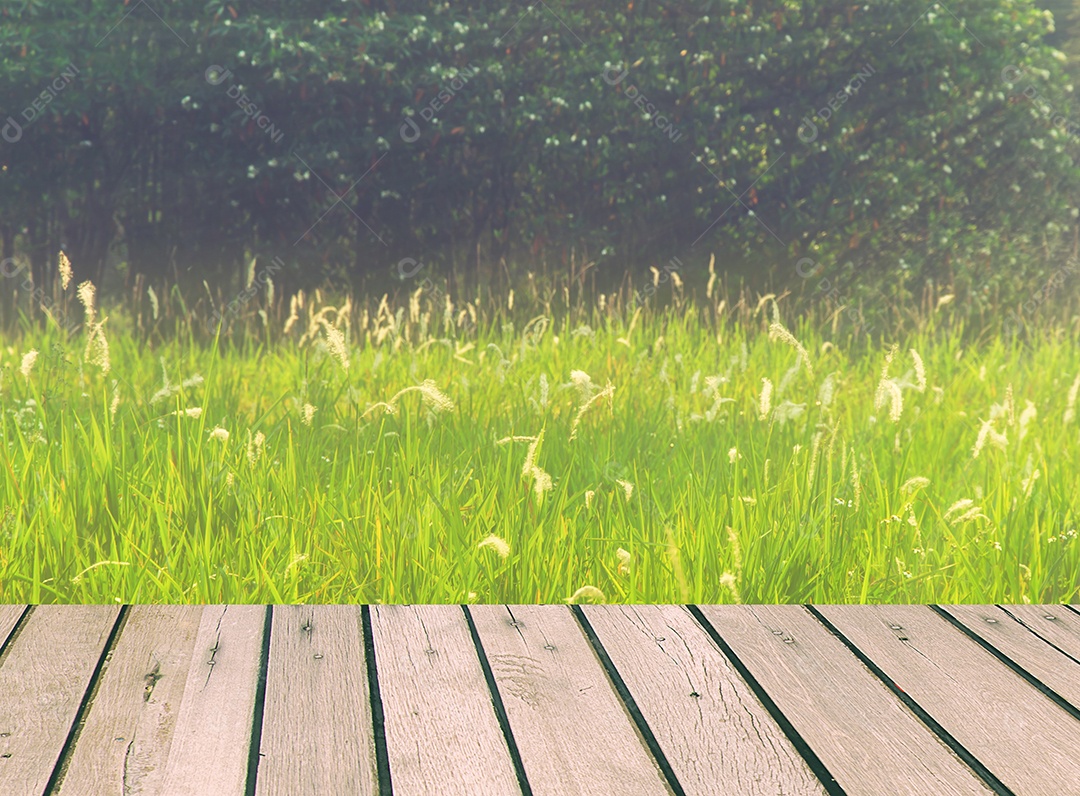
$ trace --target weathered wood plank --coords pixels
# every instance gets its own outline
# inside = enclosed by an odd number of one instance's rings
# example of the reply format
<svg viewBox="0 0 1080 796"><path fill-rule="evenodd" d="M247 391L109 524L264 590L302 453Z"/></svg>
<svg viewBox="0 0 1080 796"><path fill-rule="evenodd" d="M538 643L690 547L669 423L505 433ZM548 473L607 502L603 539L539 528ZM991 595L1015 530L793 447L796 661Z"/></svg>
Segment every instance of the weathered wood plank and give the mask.
<svg viewBox="0 0 1080 796"><path fill-rule="evenodd" d="M882 794L990 794L990 790L816 619L800 606L699 606L703 614L849 796L878 796Z"/></svg>
<svg viewBox="0 0 1080 796"><path fill-rule="evenodd" d="M530 785L538 793L619 794L623 796L670 793L669 787L612 686L594 652L569 609L562 606L477 606L469 608L506 708L508 718Z"/></svg>
<svg viewBox="0 0 1080 796"><path fill-rule="evenodd" d="M40 796L50 778L118 616L119 606L38 606L7 651L0 672L0 792L8 796Z"/></svg>
<svg viewBox="0 0 1080 796"><path fill-rule="evenodd" d="M465 617L459 606L371 606L372 631L384 719L387 750L394 796L428 796L436 782L438 794L485 795L521 794L510 755L493 706L492 698Z"/></svg>
<svg viewBox="0 0 1080 796"><path fill-rule="evenodd" d="M60 784L59 794L75 796L126 796L133 793L160 793L162 775L172 741L177 712L181 702L203 609L197 606L159 606L141 605L130 608L112 654L101 676L99 685Z"/></svg>
<svg viewBox="0 0 1080 796"><path fill-rule="evenodd" d="M1002 608L1035 632L1076 660L1080 660L1080 616L1061 605L1007 605Z"/></svg>
<svg viewBox="0 0 1080 796"><path fill-rule="evenodd" d="M1080 662L1073 660L1060 652L996 606L949 605L940 607L951 615L1073 705L1080 708Z"/></svg>
<svg viewBox="0 0 1080 796"><path fill-rule="evenodd" d="M171 796L199 796L210 793L220 796L243 796L245 789L267 607L255 605L213 605L204 607L165 769L161 793Z"/></svg>
<svg viewBox="0 0 1080 796"><path fill-rule="evenodd" d="M0 608L0 647L2 647L9 637L25 610L27 606L19 605L2 605Z"/></svg>
<svg viewBox="0 0 1080 796"><path fill-rule="evenodd" d="M359 606L275 606L273 615L266 692L256 790L257 796L314 796L324 794L352 794L360 796L377 793L371 709Z"/></svg>
<svg viewBox="0 0 1080 796"><path fill-rule="evenodd" d="M682 606L615 606L589 605L582 609L684 788L693 793L717 792L745 794L824 794L824 789L787 737L724 656Z"/></svg>
<svg viewBox="0 0 1080 796"><path fill-rule="evenodd" d="M818 609L854 644L1002 782L1016 793L1034 796L1074 792L1080 779L1080 760L1074 752L1080 745L1080 723L998 660L926 606L825 606Z"/></svg>

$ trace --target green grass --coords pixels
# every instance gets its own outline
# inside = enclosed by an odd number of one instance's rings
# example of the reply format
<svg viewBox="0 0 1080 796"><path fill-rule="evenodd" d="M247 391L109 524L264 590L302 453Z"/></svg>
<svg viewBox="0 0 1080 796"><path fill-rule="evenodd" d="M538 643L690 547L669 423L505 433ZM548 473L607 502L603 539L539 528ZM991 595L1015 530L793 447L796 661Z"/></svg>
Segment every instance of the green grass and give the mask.
<svg viewBox="0 0 1080 796"><path fill-rule="evenodd" d="M644 311L630 328L629 313L590 308L550 324L503 311L480 313L479 327L413 310L352 313L347 371L328 351L309 306L294 330L267 343L254 332L241 344L195 345L189 335L147 338L116 312L108 324L111 371L83 362L85 338L27 329L0 347L0 602L558 602L591 585L612 602L1045 602L1075 599L1080 591L1078 423L1073 414L1080 349L1068 335L1047 333L1023 345L968 331L943 308L898 331L889 377L903 383L900 420L874 403L889 347L807 316L788 325L808 351L812 374L791 345L769 337L769 304L732 313L684 305L664 312ZM373 405L427 379L454 402L453 411L437 411L419 390L401 394L393 414ZM533 463L551 479L551 490L534 490L537 471L522 475L530 442L498 440L544 434ZM615 391L594 401L571 431L582 402L611 383ZM774 385L771 411L762 418L760 400L765 377ZM927 387L919 390L911 348L925 360ZM19 373L24 352L41 351L28 379ZM983 448L972 456L983 422L994 417ZM507 542L509 555L480 542L492 534ZM1022 433L1020 418L1029 400L1037 412ZM572 371L588 373L592 384L573 385ZM260 453L248 445L256 432L266 436ZM217 425L228 431L227 441L210 436ZM199 407L198 419L176 414ZM304 404L317 408L307 425Z"/></svg>

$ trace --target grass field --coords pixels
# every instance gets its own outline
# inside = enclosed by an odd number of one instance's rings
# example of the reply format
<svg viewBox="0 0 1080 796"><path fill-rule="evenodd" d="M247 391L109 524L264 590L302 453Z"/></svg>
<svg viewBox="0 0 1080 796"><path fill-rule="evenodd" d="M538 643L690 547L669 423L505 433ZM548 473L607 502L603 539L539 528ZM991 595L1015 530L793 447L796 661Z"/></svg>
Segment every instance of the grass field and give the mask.
<svg viewBox="0 0 1080 796"><path fill-rule="evenodd" d="M784 302L634 311L599 305L554 320L509 310L441 309L415 294L407 305L338 312L309 298L285 333L256 328L239 343L194 344L190 335L144 335L121 312L66 339L58 327L21 333L0 348L0 602L556 602L568 599L625 602L1045 602L1075 599L1080 593L1078 421L1080 350L1070 335L1047 332L1023 343L971 332L947 306L931 308L882 345L822 314L784 317Z"/></svg>

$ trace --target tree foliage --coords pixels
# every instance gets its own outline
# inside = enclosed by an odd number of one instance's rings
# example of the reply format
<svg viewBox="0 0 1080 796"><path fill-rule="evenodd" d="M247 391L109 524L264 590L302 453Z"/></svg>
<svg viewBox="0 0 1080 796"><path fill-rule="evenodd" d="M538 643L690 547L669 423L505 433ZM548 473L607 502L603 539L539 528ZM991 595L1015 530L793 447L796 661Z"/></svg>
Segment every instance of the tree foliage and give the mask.
<svg viewBox="0 0 1080 796"><path fill-rule="evenodd" d="M110 258L156 278L242 278L248 256L282 257L294 282L380 271L406 256L453 264L564 262L571 247L606 269L668 261L704 262L711 251L796 281L827 274L853 292L909 291L928 279L961 281L977 288L1021 289L1047 270L1075 233L1077 170L1071 76L1049 12L1026 0L962 0L924 11L898 0L858 4L848 2L631 0L614 8L572 0L559 4L341 1L116 3L103 0L32 0L0 11L0 112L21 126L17 141L0 140L0 205L6 250L29 254L35 283L50 280L50 260L63 245L81 278L103 279Z"/></svg>

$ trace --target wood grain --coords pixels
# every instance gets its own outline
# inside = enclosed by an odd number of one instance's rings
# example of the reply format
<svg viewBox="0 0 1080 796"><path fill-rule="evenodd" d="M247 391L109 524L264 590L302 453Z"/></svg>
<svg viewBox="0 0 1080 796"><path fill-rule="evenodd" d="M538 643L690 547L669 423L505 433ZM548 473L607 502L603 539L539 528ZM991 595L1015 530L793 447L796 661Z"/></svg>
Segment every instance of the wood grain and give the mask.
<svg viewBox="0 0 1080 796"><path fill-rule="evenodd" d="M351 794L365 796L377 793L371 709L359 606L275 606L273 616L265 704L256 792L257 796L314 796L324 794Z"/></svg>
<svg viewBox="0 0 1080 796"><path fill-rule="evenodd" d="M1002 608L1033 631L1076 660L1080 660L1080 616L1061 605L1009 605Z"/></svg>
<svg viewBox="0 0 1080 796"><path fill-rule="evenodd" d="M701 611L849 796L878 796L882 794L990 794L989 789L834 636L800 606L700 606Z"/></svg>
<svg viewBox="0 0 1080 796"><path fill-rule="evenodd" d="M825 606L819 610L865 654L1013 792L1035 796L1074 792L1080 779L1080 760L1074 752L1080 745L1080 723L953 626L925 606Z"/></svg>
<svg viewBox="0 0 1080 796"><path fill-rule="evenodd" d="M203 609L197 606L154 606L140 605L130 609L111 656L100 678L100 683L59 787L61 796L127 796L134 793L160 793L162 772L173 740L173 732L189 669Z"/></svg>
<svg viewBox="0 0 1080 796"><path fill-rule="evenodd" d="M239 605L221 606L204 606L178 714L160 793L170 796L244 796L266 614L266 606Z"/></svg>
<svg viewBox="0 0 1080 796"><path fill-rule="evenodd" d="M824 794L824 788L758 699L689 613L682 606L617 606L589 605L582 609L668 759L680 784L690 792L701 793L714 789L730 794Z"/></svg>
<svg viewBox="0 0 1080 796"><path fill-rule="evenodd" d="M1060 652L996 606L958 606L941 606L947 612L1058 694L1073 705L1080 707L1080 662L1072 659Z"/></svg>
<svg viewBox="0 0 1080 796"><path fill-rule="evenodd" d="M513 735L520 751L528 781L537 794L618 794L625 796L671 793L669 788L568 606L477 606L470 609L505 706Z"/></svg>
<svg viewBox="0 0 1080 796"><path fill-rule="evenodd" d="M0 672L0 792L6 796L40 796L51 776L119 613L119 606L39 606L34 609L18 636L7 651Z"/></svg>
<svg viewBox="0 0 1080 796"><path fill-rule="evenodd" d="M521 793L504 737L497 720L488 686L463 612L459 606L371 606L371 621L379 685L384 712L385 734L394 796L426 796L436 791L441 795L482 796Z"/></svg>

